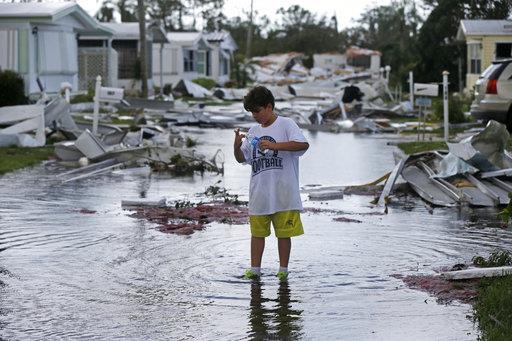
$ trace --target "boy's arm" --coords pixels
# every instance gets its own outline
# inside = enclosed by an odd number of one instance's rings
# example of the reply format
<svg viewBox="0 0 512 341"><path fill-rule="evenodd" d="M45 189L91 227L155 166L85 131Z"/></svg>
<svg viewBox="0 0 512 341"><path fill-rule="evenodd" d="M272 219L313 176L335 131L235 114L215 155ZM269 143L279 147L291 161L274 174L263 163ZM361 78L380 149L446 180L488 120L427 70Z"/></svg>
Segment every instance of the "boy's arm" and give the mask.
<svg viewBox="0 0 512 341"><path fill-rule="evenodd" d="M305 142L290 141L286 142L280 142L276 143L266 140L262 140L259 144L259 148L262 150L269 149L273 150L290 151L298 151L307 150L309 147L309 143Z"/></svg>
<svg viewBox="0 0 512 341"><path fill-rule="evenodd" d="M241 149L243 134L240 134L240 130L236 128L235 132L234 149L234 154L236 161L240 163L244 163L246 161L243 153Z"/></svg>

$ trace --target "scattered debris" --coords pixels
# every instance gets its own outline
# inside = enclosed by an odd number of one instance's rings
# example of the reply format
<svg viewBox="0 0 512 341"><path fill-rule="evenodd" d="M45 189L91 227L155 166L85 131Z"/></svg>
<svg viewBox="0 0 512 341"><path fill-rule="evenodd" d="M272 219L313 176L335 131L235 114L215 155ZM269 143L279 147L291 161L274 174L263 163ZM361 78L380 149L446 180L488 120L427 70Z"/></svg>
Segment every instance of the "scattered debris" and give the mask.
<svg viewBox="0 0 512 341"><path fill-rule="evenodd" d="M0 146L7 146L14 145L26 147L37 147L46 145L46 127L54 130L58 127L63 127L69 129L75 129L76 127L73 121L69 115L69 104L63 99L58 97L45 106L40 104L30 105L8 106L0 108L0 125L8 125L6 128L0 129ZM35 131L34 135L28 134Z"/></svg>
<svg viewBox="0 0 512 341"><path fill-rule="evenodd" d="M438 303L449 303L455 300L467 303L471 302L476 296L479 284L479 280L475 280L459 281L453 282L436 275L411 275L411 276L402 277L403 282L410 288L425 291L437 298ZM401 278L400 276L393 276L397 278Z"/></svg>
<svg viewBox="0 0 512 341"><path fill-rule="evenodd" d="M426 152L410 155L399 161L394 173L399 174L422 199L435 206L457 206L463 204L473 206L492 207L500 205L507 205L510 201L509 195L512 191L512 180L505 170L512 167L512 158L505 152L504 148L509 138L509 134L503 124L490 120L485 129L457 144L449 144L450 152L440 151ZM385 187L391 188L388 183L392 184L396 177L390 177ZM381 194L381 198L386 196L391 192L386 190Z"/></svg>
<svg viewBox="0 0 512 341"><path fill-rule="evenodd" d="M153 208L164 208L167 206L167 202L165 198L162 199L158 201L146 201L148 200L143 201L123 200L121 202L121 206L123 209L140 208L146 207Z"/></svg>
<svg viewBox="0 0 512 341"><path fill-rule="evenodd" d="M309 192L309 199L315 201L321 201L338 199L342 199L343 197L343 187L330 187L328 188L324 188L314 189Z"/></svg>
<svg viewBox="0 0 512 341"><path fill-rule="evenodd" d="M353 219L345 217L336 217L332 220L339 222L356 223L362 223L362 221L355 219Z"/></svg>
<svg viewBox="0 0 512 341"><path fill-rule="evenodd" d="M174 91L180 92L184 96L188 96L196 98L212 97L213 93L205 88L189 80L181 79L174 88Z"/></svg>
<svg viewBox="0 0 512 341"><path fill-rule="evenodd" d="M479 268L469 268L464 264L457 264L452 267L450 271L444 271L439 274L429 275L416 275L404 277L400 275L393 275L393 277L402 279L409 287L426 291L436 297L440 303L448 303L455 300L469 303L475 298L482 279L486 277L491 277L504 276L512 274L512 256L509 251L496 250L491 253L487 260L486 258L479 256L474 257L472 261L474 265L483 266Z"/></svg>
<svg viewBox="0 0 512 341"><path fill-rule="evenodd" d="M157 228L163 232L183 234L190 234L194 231L203 229L205 225L214 222L239 225L248 223L248 207L227 202L215 202L184 205L187 207L181 207L177 204L163 208L147 207L138 207L135 213L129 215L134 218L143 219L159 224Z"/></svg>
<svg viewBox="0 0 512 341"><path fill-rule="evenodd" d="M97 212L97 211L84 208L77 210L78 213L85 214L96 214Z"/></svg>

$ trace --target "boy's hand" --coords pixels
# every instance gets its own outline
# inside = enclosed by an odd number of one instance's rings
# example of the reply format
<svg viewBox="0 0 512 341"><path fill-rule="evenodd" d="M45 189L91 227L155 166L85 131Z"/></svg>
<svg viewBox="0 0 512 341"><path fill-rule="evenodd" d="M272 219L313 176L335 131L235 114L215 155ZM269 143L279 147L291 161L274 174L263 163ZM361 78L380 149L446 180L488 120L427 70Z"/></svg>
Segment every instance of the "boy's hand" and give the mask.
<svg viewBox="0 0 512 341"><path fill-rule="evenodd" d="M276 146L276 143L272 142L268 140L260 140L259 145L259 149L262 150L275 150Z"/></svg>
<svg viewBox="0 0 512 341"><path fill-rule="evenodd" d="M234 131L235 133L234 147L237 149L240 148L242 144L242 140L245 136L245 135L240 133L240 129L237 129Z"/></svg>

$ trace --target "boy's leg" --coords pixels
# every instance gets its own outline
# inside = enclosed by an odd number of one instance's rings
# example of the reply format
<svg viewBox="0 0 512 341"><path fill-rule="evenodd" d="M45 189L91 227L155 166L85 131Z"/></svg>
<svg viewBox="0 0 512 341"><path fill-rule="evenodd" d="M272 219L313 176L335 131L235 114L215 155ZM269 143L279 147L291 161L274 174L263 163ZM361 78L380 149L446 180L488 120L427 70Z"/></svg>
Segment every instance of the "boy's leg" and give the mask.
<svg viewBox="0 0 512 341"><path fill-rule="evenodd" d="M304 233L299 211L295 210L287 211L278 212L272 215L272 222L274 226L276 236L278 239L278 248L280 263L280 267L277 275L281 281L286 280L288 276L288 267L291 250L291 237L302 235Z"/></svg>
<svg viewBox="0 0 512 341"><path fill-rule="evenodd" d="M265 239L270 233L270 217L267 215L256 216L254 215L250 215L251 239L251 269L247 271L244 277L249 279L253 279L260 276L262 257L264 251L265 243Z"/></svg>
<svg viewBox="0 0 512 341"><path fill-rule="evenodd" d="M287 268L288 266L290 256L291 248L291 238L287 237L289 238L278 238L278 250L279 254L280 266L282 268Z"/></svg>
<svg viewBox="0 0 512 341"><path fill-rule="evenodd" d="M251 239L251 267L256 267L260 268L261 267L262 257L265 245L265 237L258 237L252 236Z"/></svg>

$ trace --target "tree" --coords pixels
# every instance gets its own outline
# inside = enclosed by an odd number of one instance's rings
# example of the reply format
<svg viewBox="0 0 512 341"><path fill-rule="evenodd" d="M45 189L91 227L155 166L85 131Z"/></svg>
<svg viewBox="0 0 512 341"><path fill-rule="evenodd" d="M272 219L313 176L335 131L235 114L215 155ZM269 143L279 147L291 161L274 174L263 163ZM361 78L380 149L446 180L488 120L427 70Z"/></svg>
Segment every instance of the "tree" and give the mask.
<svg viewBox="0 0 512 341"><path fill-rule="evenodd" d="M112 1L113 0L106 0L98 12L96 16L96 19L101 22L113 22L114 20L114 16L115 6Z"/></svg>
<svg viewBox="0 0 512 341"><path fill-rule="evenodd" d="M417 10L415 1L409 0L402 0L400 1L392 1L390 5L386 6L380 6L373 8L362 14L357 21L359 25L353 28L348 29L344 32L347 37L347 45L354 45L380 51L382 54L382 65L390 65L392 70L391 77L392 82L398 83L405 82L406 74L416 65L418 57L416 46L417 37L417 33L422 22Z"/></svg>
<svg viewBox="0 0 512 341"><path fill-rule="evenodd" d="M136 22L137 20L137 16L135 15L136 9L136 2L133 1L135 0L117 0L117 7L118 7L121 18L121 22Z"/></svg>
<svg viewBox="0 0 512 341"><path fill-rule="evenodd" d="M160 20L167 30L177 30L182 31L187 29L191 30L195 30L197 24L196 20L199 16L206 22L214 20L223 16L222 11L224 0L150 0L148 3L148 13L151 18ZM187 17L192 18L192 23L191 27L186 28L184 22Z"/></svg>
<svg viewBox="0 0 512 341"><path fill-rule="evenodd" d="M116 11L120 14L121 22L137 22L137 17L135 14L136 8L136 4L135 0L104 0L102 6L99 11L96 17L99 21L104 22L110 22L114 21L114 11Z"/></svg>
<svg viewBox="0 0 512 341"><path fill-rule="evenodd" d="M138 16L140 39L140 50L139 54L140 64L140 71L142 86L141 85L142 95L143 98L147 98L148 94L147 75L146 50L147 46L146 41L146 30L145 13L144 0L137 0L138 8L137 6L138 12Z"/></svg>
<svg viewBox="0 0 512 341"><path fill-rule="evenodd" d="M178 13L183 13L183 3L179 0L152 0L148 2L148 13L151 18L157 20L162 23L166 30L170 31L174 31L179 29L179 28L183 29L183 23L181 17L178 21ZM178 23L178 26L175 24Z"/></svg>

